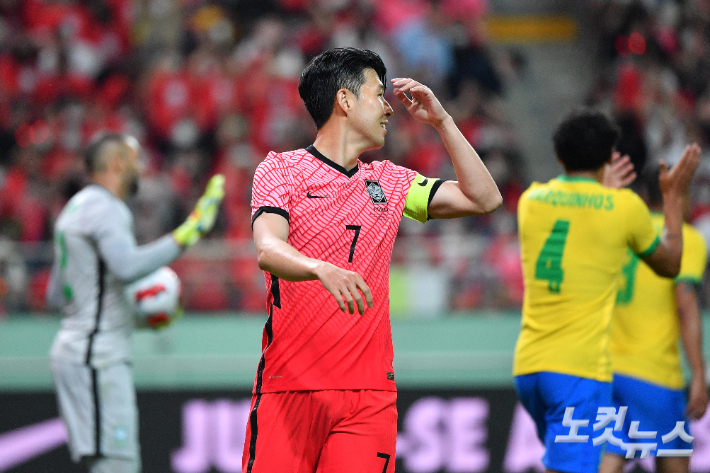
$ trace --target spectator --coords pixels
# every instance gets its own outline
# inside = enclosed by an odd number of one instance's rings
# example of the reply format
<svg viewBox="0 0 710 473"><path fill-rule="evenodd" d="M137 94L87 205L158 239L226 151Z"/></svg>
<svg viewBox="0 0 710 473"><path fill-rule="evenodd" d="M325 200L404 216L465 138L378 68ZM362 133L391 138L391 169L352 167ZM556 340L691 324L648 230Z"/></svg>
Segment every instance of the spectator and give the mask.
<svg viewBox="0 0 710 473"><path fill-rule="evenodd" d="M256 167L268 152L307 146L316 134L295 88L305 62L328 47L353 46L373 49L385 59L393 75L415 74L437 88L466 137L499 173L506 197L506 212L512 215L523 184L514 136L498 102L503 86L481 25L488 6L485 0L393 0L388 2L300 0L238 2L240 8L199 0L180 2L116 0L31 0L0 3L0 151L0 226L14 244L46 242L53 219L66 200L81 184L81 149L98 130L128 132L139 138L145 151L142 161L148 173L134 202L137 238L147 242L176 224L192 206L209 173L225 173L227 196L214 235L220 240L206 254L190 256L175 268L183 278L188 309L261 311L262 279L243 241L252 239L249 217L249 185ZM469 273L481 264L481 258L498 224L489 218L455 225L436 221L422 234L431 258L412 260L405 253L399 262L407 275L437 275L435 280L474 287L484 279ZM386 159L445 178L454 177L441 143L404 112L391 117L398 122L385 149L365 155L365 160ZM30 303L31 294L42 289L45 266L39 261L26 264L22 292L14 279L0 282L6 310L42 309ZM440 289L436 307L465 309L496 303L479 296L457 302ZM452 252L452 240L468 241L476 236L475 251ZM423 229L404 225L401 231L415 237ZM199 289L202 278L209 278L209 293ZM450 272L441 261L458 261ZM695 51L688 61L702 62Z"/></svg>

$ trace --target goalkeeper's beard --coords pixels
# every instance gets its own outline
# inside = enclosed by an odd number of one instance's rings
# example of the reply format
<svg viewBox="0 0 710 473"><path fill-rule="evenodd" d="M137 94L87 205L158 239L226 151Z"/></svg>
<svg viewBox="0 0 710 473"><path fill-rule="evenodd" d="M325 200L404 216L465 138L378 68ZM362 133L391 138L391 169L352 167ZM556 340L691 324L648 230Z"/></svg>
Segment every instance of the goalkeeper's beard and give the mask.
<svg viewBox="0 0 710 473"><path fill-rule="evenodd" d="M139 175L132 175L128 177L127 182L125 187L127 192L127 197L134 197L138 193L139 187Z"/></svg>

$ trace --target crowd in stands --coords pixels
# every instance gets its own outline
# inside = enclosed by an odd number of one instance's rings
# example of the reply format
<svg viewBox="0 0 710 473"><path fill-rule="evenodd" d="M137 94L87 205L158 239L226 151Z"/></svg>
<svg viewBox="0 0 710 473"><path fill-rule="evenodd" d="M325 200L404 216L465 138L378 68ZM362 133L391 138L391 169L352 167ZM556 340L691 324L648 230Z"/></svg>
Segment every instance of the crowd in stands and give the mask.
<svg viewBox="0 0 710 473"><path fill-rule="evenodd" d="M679 160L686 143L697 142L704 150L692 193L689 220L701 230L710 245L710 0L656 1L594 0L594 30L598 32L598 40L600 63L600 77L589 95L589 104L605 109L615 117L623 132L623 137L617 148L624 153L628 153L639 170L663 161L671 164ZM710 287L705 283L705 306L710 305Z"/></svg>
<svg viewBox="0 0 710 473"><path fill-rule="evenodd" d="M519 196L527 185L524 163L504 107L506 82L515 72L514 61L492 53L484 28L487 0L212 0L0 0L0 313L45 311L43 293L48 275L53 221L67 199L85 183L80 150L98 130L124 131L135 135L142 144L145 173L138 196L131 202L139 243L154 240L180 223L213 173L225 173L227 193L215 233L173 265L183 281L187 310L263 312L265 283L254 259L250 225L250 193L253 171L269 150L284 151L309 145L316 133L297 93L298 76L309 59L328 47L354 46L372 49L383 57L390 77L411 76L432 87L469 141L479 151L504 195L504 207L488 217L428 223L424 226L404 219L393 257L391 307L396 314L436 314L443 310L518 309L523 297L515 214ZM710 236L710 0L590 0L599 77L587 101L614 116L624 132L618 150L630 154L638 169L661 160L674 163L686 142L697 141L706 151L694 189L690 219ZM396 110L384 149L364 154L363 160L387 159L431 177L454 178L452 165L435 131L414 121L390 94L386 95Z"/></svg>
<svg viewBox="0 0 710 473"><path fill-rule="evenodd" d="M404 223L401 232L410 237L410 251L398 250L394 260L404 271L404 286L413 286L414 267L447 264L453 285L441 293L445 306L456 309L519 304L519 294L494 294L496 275L481 274L480 258L495 259L509 279L517 277L513 256L517 199L525 186L522 162L512 129L503 111L506 66L490 52L482 22L488 7L486 0L242 0L230 2L195 0L1 0L0 5L0 312L44 310L43 294L51 251L52 224L62 206L84 183L81 148L100 130L124 131L135 135L143 145L142 163L146 171L138 194L132 203L139 243L155 239L180 223L214 172L226 174L226 196L215 233L173 266L184 282L187 309L263 311L265 286L252 254L249 204L252 173L269 150L282 151L308 146L316 133L296 90L301 70L313 56L330 47L354 46L372 49L383 57L390 77L412 76L431 87L488 165L504 195L506 208L489 217L456 222ZM414 121L390 94L388 98L396 109L385 148L362 156L367 160L387 159L431 177L454 178L453 168L440 139L433 130ZM404 290L400 295L403 311L410 298Z"/></svg>

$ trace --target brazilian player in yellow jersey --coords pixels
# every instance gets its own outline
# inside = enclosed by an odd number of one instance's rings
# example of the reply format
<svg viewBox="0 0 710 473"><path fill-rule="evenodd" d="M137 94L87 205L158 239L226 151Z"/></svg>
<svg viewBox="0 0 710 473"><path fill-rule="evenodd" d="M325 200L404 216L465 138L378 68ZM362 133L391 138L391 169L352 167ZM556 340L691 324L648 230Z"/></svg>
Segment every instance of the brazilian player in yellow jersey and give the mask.
<svg viewBox="0 0 710 473"><path fill-rule="evenodd" d="M661 278L654 274L649 267L630 252L622 271L622 284L617 295L612 324L611 352L614 376L612 386L613 405L617 410L626 405L626 417L623 427L617 435L624 443L651 443L658 445L649 454L656 457L656 471L660 473L688 473L692 443L680 436L664 441L663 436L672 431L679 421L684 422L684 432L689 433L688 418L701 418L707 408L708 398L705 382L700 312L695 288L701 282L707 263L707 251L701 234L689 224L683 224L683 249L680 272L675 279ZM644 197L652 211L651 219L657 232L663 230L664 218L659 211L662 207L662 197L658 184L658 168L645 172L639 184L639 191ZM622 473L627 452L617 445L608 444L600 469L602 473ZM684 390L684 380L678 347L678 339L682 340L691 371L691 382L687 402ZM644 439L630 438L628 434L631 421L639 421L639 431L655 432L655 436Z"/></svg>
<svg viewBox="0 0 710 473"><path fill-rule="evenodd" d="M595 420L598 407L610 406L612 372L609 345L612 313L627 247L640 256L656 273L674 278L679 272L682 247L682 201L699 161L699 146L688 146L677 166L671 172L664 168L659 179L664 198L665 230L660 239L653 227L648 209L642 200L630 190L605 188L601 182L619 136L618 130L604 114L585 109L572 113L559 125L553 137L556 156L565 169L565 174L544 184L535 183L521 196L518 209L519 234L525 288L521 332L517 342L514 359L515 388L522 403L535 422L539 436L546 448L543 462L548 471L571 473L597 473L604 445L593 445L591 423L572 428L571 420Z"/></svg>

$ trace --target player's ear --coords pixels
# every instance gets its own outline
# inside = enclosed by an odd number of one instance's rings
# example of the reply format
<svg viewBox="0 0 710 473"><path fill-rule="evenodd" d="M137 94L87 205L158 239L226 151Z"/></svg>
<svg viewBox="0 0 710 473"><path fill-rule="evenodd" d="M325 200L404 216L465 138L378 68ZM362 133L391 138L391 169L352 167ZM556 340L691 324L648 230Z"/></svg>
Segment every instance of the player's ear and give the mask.
<svg viewBox="0 0 710 473"><path fill-rule="evenodd" d="M337 91L336 96L336 107L340 108L343 112L347 115L352 107L353 103L352 102L354 98L353 94L348 89L342 88Z"/></svg>

